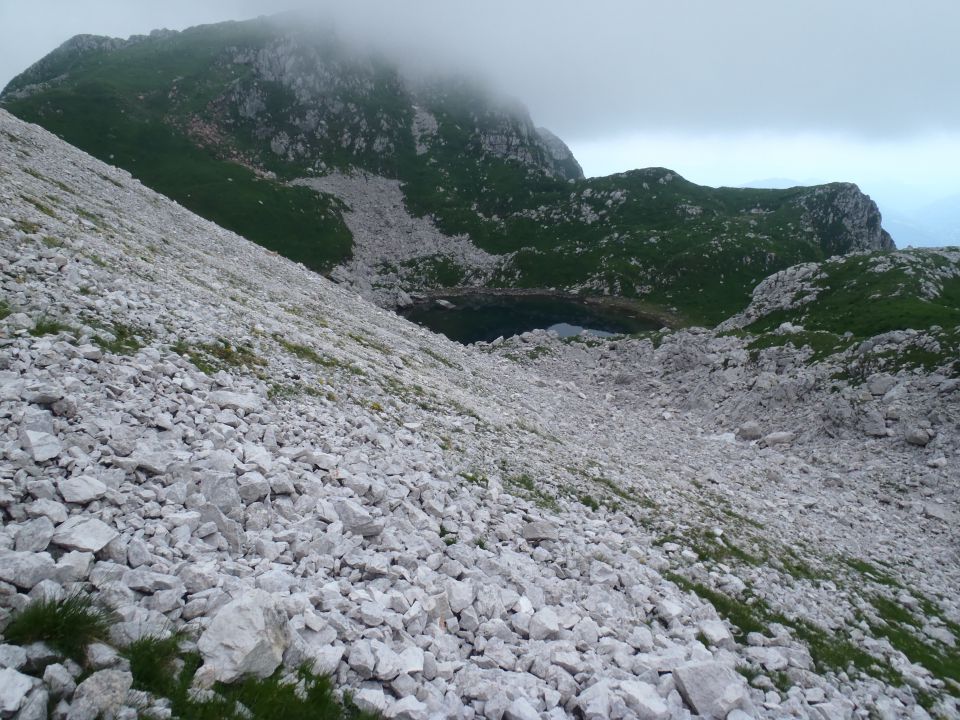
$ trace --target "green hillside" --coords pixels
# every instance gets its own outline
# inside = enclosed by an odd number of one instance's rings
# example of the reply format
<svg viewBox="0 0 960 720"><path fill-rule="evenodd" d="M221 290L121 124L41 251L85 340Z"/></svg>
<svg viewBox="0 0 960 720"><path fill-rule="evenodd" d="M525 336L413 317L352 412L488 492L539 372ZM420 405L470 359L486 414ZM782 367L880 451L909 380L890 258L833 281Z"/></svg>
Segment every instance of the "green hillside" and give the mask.
<svg viewBox="0 0 960 720"><path fill-rule="evenodd" d="M803 284L781 287L787 307L773 306L758 314L749 313L740 333L753 337L753 349L789 344L812 349L811 361L840 355L848 373L864 377L875 371L921 368L960 377L960 247L939 249L915 249L884 253L859 253L825 262L816 267ZM785 322L799 329L779 330Z"/></svg>
<svg viewBox="0 0 960 720"><path fill-rule="evenodd" d="M300 30L271 19L200 26L180 33L160 32L123 41L79 35L13 80L0 97L1 105L19 117L39 124L99 158L119 166L199 214L321 272L349 259L352 245L339 200L285 182L337 170L360 169L402 181L407 210L418 216L430 215L446 234L467 234L476 246L505 258L500 269L484 282L495 287L553 288L592 295L619 295L666 308L690 323L714 324L747 305L752 287L774 270L852 250L893 247L874 204L850 184L781 190L753 190L699 187L667 169L656 168L585 180L573 156L541 135L522 106L497 98L471 82L451 78L411 79L385 58L354 52L329 31ZM442 256L419 261L432 266L435 285L455 285L467 272Z"/></svg>

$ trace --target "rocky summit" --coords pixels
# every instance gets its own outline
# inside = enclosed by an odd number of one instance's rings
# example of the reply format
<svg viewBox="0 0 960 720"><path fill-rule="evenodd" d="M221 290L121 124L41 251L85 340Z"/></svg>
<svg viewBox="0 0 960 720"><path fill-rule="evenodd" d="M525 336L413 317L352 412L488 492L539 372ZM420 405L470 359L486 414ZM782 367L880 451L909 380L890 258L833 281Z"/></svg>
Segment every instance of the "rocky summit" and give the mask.
<svg viewBox="0 0 960 720"><path fill-rule="evenodd" d="M796 310L812 323L830 292L816 284L839 268L796 271L756 293L752 307L726 331L666 330L629 338L563 340L544 331L466 348L427 332L305 268L213 224L51 135L0 110L0 628L0 716L22 718L173 717L185 697L196 704L230 697L229 716L254 717L254 697L229 695L237 684L266 678L311 692L303 672L329 676L353 707L389 718L815 718L960 718L957 512L960 447L960 380L932 350L944 328L886 332L816 363L798 317L780 323L761 345L744 328L785 311L772 287L800 285L813 297ZM80 597L114 613L106 635L71 655L52 633L27 642L24 617L41 602L77 602ZM175 671L187 684L156 692L132 646L173 638L183 654ZM939 274L929 289L936 299L952 293L957 259L948 252L923 260ZM923 264L908 253L875 270L892 273ZM901 354L927 363L890 365Z"/></svg>

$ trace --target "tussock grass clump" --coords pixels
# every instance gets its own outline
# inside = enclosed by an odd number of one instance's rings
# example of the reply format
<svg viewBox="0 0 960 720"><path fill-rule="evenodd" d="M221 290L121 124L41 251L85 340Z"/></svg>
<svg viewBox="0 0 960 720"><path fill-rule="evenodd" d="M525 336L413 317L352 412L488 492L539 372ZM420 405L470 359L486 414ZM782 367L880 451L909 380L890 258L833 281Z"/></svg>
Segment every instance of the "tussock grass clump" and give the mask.
<svg viewBox="0 0 960 720"><path fill-rule="evenodd" d="M54 318L43 315L36 320L33 328L29 332L31 336L38 337L53 334L69 329L67 325Z"/></svg>
<svg viewBox="0 0 960 720"><path fill-rule="evenodd" d="M100 336L94 337L94 342L103 350L114 354L127 355L134 354L143 347L142 337L147 335L146 331L140 330L127 325L116 323L110 329L113 338Z"/></svg>
<svg viewBox="0 0 960 720"><path fill-rule="evenodd" d="M178 631L164 638L157 636L145 636L131 643L124 649L123 654L130 662L130 668L136 688L164 696L171 694L176 688L176 671L175 664L180 656L180 649L186 635Z"/></svg>
<svg viewBox="0 0 960 720"><path fill-rule="evenodd" d="M193 678L202 661L197 653L179 653L184 636L175 634L168 638L145 638L131 645L125 653L130 661L135 687L169 699L174 716L191 720L300 720L375 720L380 716L359 710L346 692L340 700L330 679L316 674L304 665L292 674L281 669L266 679L248 677L230 684L216 683L210 691L198 693L191 689Z"/></svg>
<svg viewBox="0 0 960 720"><path fill-rule="evenodd" d="M251 369L262 367L267 364L265 360L254 353L251 347L244 345L234 345L229 340L221 338L215 342L193 346L182 340L176 341L170 348L179 355L186 355L197 368L209 376L226 367L235 368L245 367Z"/></svg>
<svg viewBox="0 0 960 720"><path fill-rule="evenodd" d="M25 645L37 642L43 642L78 662L82 660L86 647L94 642L106 640L109 629L115 618L112 611L96 604L87 596L74 594L61 599L44 599L33 601L14 615L4 632L6 642L18 645Z"/></svg>

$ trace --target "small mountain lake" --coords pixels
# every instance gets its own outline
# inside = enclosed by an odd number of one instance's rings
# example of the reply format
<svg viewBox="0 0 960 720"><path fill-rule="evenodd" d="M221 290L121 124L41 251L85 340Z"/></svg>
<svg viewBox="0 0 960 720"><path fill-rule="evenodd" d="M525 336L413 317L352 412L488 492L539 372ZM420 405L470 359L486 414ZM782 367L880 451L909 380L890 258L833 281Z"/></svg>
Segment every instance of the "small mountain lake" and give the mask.
<svg viewBox="0 0 960 720"><path fill-rule="evenodd" d="M402 316L433 331L465 344L481 341L489 342L500 336L506 337L537 329L553 330L563 337L579 335L583 331L596 336L605 336L660 329L664 324L658 320L632 311L626 308L586 302L576 298L543 295L465 294L461 295L434 297L398 311Z"/></svg>

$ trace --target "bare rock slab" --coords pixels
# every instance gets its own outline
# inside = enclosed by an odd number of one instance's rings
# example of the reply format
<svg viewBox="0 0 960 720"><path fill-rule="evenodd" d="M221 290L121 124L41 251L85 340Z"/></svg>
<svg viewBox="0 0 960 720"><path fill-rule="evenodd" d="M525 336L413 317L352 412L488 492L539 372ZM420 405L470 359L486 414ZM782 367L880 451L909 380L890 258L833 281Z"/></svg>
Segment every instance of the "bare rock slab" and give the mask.
<svg viewBox="0 0 960 720"><path fill-rule="evenodd" d="M201 672L210 675L212 680L229 683L245 675L252 675L259 678L269 677L279 666L289 642L286 615L278 606L270 594L261 590L252 590L221 608L199 640L198 647L205 664Z"/></svg>
<svg viewBox="0 0 960 720"><path fill-rule="evenodd" d="M696 714L709 718L723 719L734 709L746 707L749 703L749 694L743 677L728 666L717 662L704 662L685 665L675 669L674 677L679 691L684 700Z"/></svg>
<svg viewBox="0 0 960 720"><path fill-rule="evenodd" d="M115 530L98 519L79 516L74 516L56 528L53 537L53 542L57 545L68 549L97 553L120 534Z"/></svg>
<svg viewBox="0 0 960 720"><path fill-rule="evenodd" d="M43 580L52 579L56 574L55 563L50 555L46 553L7 551L0 551L0 579L27 591Z"/></svg>
<svg viewBox="0 0 960 720"><path fill-rule="evenodd" d="M133 681L132 673L120 670L101 670L92 674L77 687L70 710L67 715L67 720L94 720L98 718L114 718L125 702Z"/></svg>
<svg viewBox="0 0 960 720"><path fill-rule="evenodd" d="M7 717L18 711L25 701L34 684L34 679L11 668L0 669L0 713L3 717Z"/></svg>

